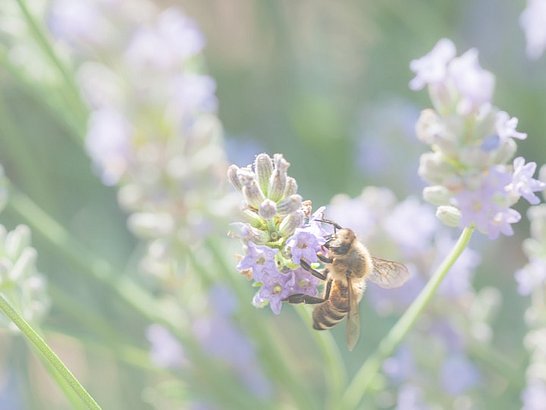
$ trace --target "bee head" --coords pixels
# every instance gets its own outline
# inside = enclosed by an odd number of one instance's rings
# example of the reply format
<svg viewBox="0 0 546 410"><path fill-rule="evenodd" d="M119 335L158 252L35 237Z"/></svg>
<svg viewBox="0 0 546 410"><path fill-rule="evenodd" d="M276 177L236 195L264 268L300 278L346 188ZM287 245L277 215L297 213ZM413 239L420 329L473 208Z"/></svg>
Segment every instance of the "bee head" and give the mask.
<svg viewBox="0 0 546 410"><path fill-rule="evenodd" d="M356 239L356 236L352 230L344 228L339 230L329 238L326 242L324 246L333 253L339 255L343 255L347 253Z"/></svg>

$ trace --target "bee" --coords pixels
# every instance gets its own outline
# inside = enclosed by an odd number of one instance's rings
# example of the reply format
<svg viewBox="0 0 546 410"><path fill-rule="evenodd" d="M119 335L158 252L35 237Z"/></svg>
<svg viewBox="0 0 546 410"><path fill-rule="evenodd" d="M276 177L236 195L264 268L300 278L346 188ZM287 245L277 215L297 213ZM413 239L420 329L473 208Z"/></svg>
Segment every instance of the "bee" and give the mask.
<svg viewBox="0 0 546 410"><path fill-rule="evenodd" d="M319 222L330 223L334 228L334 233L328 236L324 246L327 251L325 255L321 253L316 254L325 267L321 272L311 267L303 258L300 265L312 274L325 282L324 293L322 298L301 294L290 295L285 301L292 303L303 303L316 305L313 311L313 328L317 330L325 330L333 327L347 316L346 337L348 349L353 350L359 338L360 330L359 304L363 296L368 280L384 288L400 287L410 277L407 267L400 263L371 256L370 252L357 238L355 234L351 229L343 228L337 223L323 219Z"/></svg>

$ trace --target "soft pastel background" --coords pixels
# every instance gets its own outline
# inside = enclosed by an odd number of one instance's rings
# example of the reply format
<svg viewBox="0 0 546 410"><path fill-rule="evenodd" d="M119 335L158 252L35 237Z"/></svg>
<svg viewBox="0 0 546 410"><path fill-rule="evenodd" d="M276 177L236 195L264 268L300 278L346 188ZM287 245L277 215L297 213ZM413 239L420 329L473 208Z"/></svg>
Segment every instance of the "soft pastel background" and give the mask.
<svg viewBox="0 0 546 410"><path fill-rule="evenodd" d="M420 110L430 105L425 92L410 92L408 62L428 52L440 37L451 37L460 52L477 46L481 64L496 75L495 104L520 120L519 130L529 133L528 139L519 144L519 154L542 165L546 156L546 57L532 62L525 55L525 37L518 23L525 1L350 1L165 1L157 2L161 7L178 6L197 22L208 42L204 53L209 74L216 80L220 119L224 126L227 154L230 162L246 166L259 152L282 152L291 165L289 174L298 180L300 194L317 205L327 204L337 192L357 196L366 185L387 186L401 199L409 195L419 197L423 186L417 175L419 155L425 149L415 137L413 128ZM47 339L105 409L187 408L188 404L234 409L235 404L215 402L214 392L204 390L211 403L194 394L179 370L172 373L155 370L148 358L147 323L115 298L111 291L76 270L37 233L32 240L39 254L38 269L47 275L52 308L41 327ZM161 291L135 268L142 248L126 227L126 215L117 204L115 188L103 186L73 134L44 102L40 81L23 84L8 70L0 67L0 161L11 181L90 249L130 275L157 294ZM473 357L485 380L471 392L487 407L473 407L464 401L443 408L519 408L527 358L523 344L526 328L523 318L528 299L518 294L513 273L526 263L520 244L529 234L526 219L515 227L516 235L489 242L477 234L471 245L483 256L474 281L477 290L490 285L500 289L503 302L493 322L493 346L516 370L513 381L494 376L497 369L486 360ZM21 337L0 333L0 409L71 408L62 394ZM312 342L304 323L288 305L278 317L268 309L251 311L251 319L238 322L243 332L255 319L268 326L300 382L317 394L322 390L324 359ZM380 317L364 300L362 307L362 336L359 348L350 354L345 350L343 325L332 331L351 376L395 321L395 316ZM280 393L273 379L268 386L254 387L272 407L291 408L290 394ZM367 405L394 409L396 392L378 387L380 399L370 399ZM251 354L235 336L234 346L226 355L242 360ZM206 305L211 294L203 291L192 299L179 298L178 304ZM1 214L2 223L11 228L24 221L10 211ZM207 270L219 270L208 258L202 262ZM3 59L12 39L2 45ZM212 326L226 325L226 320L220 318ZM239 249L235 240L230 245L234 253ZM250 298L236 302L250 306ZM252 380L263 376L250 372ZM196 379L206 386L207 378ZM520 204L522 215L527 205Z"/></svg>

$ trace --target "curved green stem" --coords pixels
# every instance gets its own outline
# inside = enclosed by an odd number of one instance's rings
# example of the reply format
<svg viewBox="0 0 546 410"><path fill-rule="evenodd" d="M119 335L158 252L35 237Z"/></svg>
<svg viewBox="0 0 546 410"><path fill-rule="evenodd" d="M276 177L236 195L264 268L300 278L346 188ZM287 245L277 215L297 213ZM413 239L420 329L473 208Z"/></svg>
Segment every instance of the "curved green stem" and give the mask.
<svg viewBox="0 0 546 410"><path fill-rule="evenodd" d="M34 38L50 62L55 68L66 85L69 92L65 95L67 107L78 117L78 123L83 124L86 117L86 111L80 98L79 90L75 82L72 74L66 67L56 53L42 27L33 16L24 0L15 0L26 22L28 27Z"/></svg>
<svg viewBox="0 0 546 410"><path fill-rule="evenodd" d="M32 345L40 352L43 357L59 374L63 379L85 404L88 409L100 410L101 408L89 393L85 389L55 353L47 344L44 340L11 305L0 293L0 309L21 331Z"/></svg>
<svg viewBox="0 0 546 410"><path fill-rule="evenodd" d="M342 404L342 408L349 409L357 408L361 400L367 392L378 374L384 361L393 354L396 349L414 325L420 315L432 299L445 276L467 246L474 229L473 227L467 227L463 231L454 247L433 275L416 299L381 342L376 350L363 364L348 387L343 398Z"/></svg>

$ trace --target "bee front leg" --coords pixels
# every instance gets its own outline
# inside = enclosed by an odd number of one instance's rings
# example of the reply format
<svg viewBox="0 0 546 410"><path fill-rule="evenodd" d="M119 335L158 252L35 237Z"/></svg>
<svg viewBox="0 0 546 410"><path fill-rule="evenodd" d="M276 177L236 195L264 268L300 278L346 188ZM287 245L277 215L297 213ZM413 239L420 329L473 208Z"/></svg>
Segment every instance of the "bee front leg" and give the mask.
<svg viewBox="0 0 546 410"><path fill-rule="evenodd" d="M323 254L319 252L317 255L318 258L321 262L329 264L333 263L333 258L329 258Z"/></svg>
<svg viewBox="0 0 546 410"><path fill-rule="evenodd" d="M326 280L327 278L327 276L325 274L318 271L312 268L305 260L301 259L300 262L301 267L310 273L314 276L322 280Z"/></svg>

